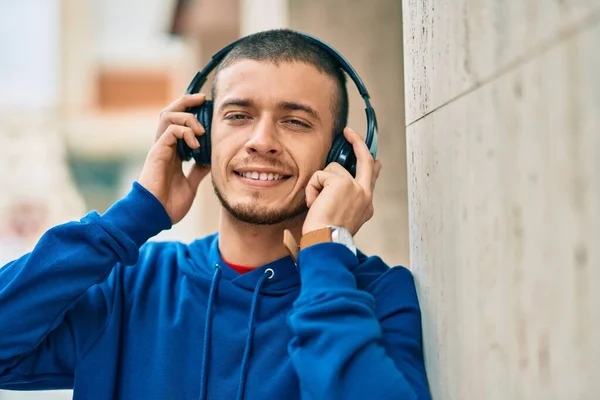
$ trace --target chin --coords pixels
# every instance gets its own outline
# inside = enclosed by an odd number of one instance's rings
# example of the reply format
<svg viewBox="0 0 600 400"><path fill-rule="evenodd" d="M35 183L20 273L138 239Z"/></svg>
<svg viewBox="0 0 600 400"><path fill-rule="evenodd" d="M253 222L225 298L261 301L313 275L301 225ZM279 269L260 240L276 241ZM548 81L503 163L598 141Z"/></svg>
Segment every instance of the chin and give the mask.
<svg viewBox="0 0 600 400"><path fill-rule="evenodd" d="M247 196L243 199L228 199L213 185L215 193L224 209L234 218L239 221L254 225L273 225L285 222L306 213L308 209L304 198L300 198L290 204L282 206L282 201L267 201L255 196Z"/></svg>

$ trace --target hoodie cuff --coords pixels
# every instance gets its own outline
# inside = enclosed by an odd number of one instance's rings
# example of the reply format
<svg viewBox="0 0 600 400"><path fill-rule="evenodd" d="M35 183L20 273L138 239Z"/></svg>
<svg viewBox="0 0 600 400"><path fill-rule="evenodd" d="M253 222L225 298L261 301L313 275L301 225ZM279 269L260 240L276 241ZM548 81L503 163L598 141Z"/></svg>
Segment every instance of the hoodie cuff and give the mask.
<svg viewBox="0 0 600 400"><path fill-rule="evenodd" d="M300 251L298 257L298 264L302 285L302 291L324 290L328 290L340 288L357 289L355 276L351 271L358 266L358 258L344 245L337 243L322 243L310 246Z"/></svg>
<svg viewBox="0 0 600 400"><path fill-rule="evenodd" d="M131 191L122 199L117 202L106 211L102 216L103 219L127 235L139 247L151 238L164 230L168 230L172 227L172 223L166 211L163 206L154 195L137 182L133 182Z"/></svg>

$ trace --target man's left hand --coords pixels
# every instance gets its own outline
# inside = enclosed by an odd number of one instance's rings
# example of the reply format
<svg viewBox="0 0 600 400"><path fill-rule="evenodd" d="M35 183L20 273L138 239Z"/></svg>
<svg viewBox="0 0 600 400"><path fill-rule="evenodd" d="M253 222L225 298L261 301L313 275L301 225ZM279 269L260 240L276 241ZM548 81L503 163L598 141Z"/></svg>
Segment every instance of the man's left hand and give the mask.
<svg viewBox="0 0 600 400"><path fill-rule="evenodd" d="M379 160L374 160L363 138L350 128L345 128L344 133L345 137L352 145L357 158L356 179L338 163L331 163L323 170L315 172L306 187L306 199L309 210L302 229L303 235L309 232L329 226L343 226L353 235L374 215L373 196L374 187L382 165Z"/></svg>

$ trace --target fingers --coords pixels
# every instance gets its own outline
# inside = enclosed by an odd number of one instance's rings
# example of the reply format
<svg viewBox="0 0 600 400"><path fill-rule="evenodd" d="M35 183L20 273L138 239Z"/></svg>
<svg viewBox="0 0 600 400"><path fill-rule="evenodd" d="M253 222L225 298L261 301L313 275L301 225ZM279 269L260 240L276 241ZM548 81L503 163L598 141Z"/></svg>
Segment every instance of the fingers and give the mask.
<svg viewBox="0 0 600 400"><path fill-rule="evenodd" d="M352 180L352 177L350 173L338 163L329 163L329 165L323 170L316 171L312 176L308 183L305 191L307 206L310 208L316 198L324 187L336 177L344 177Z"/></svg>
<svg viewBox="0 0 600 400"><path fill-rule="evenodd" d="M193 107L201 105L205 100L206 96L202 93L198 93L194 94L186 94L181 97L172 103L164 109L162 113L171 112L183 112L187 109Z"/></svg>
<svg viewBox="0 0 600 400"><path fill-rule="evenodd" d="M377 180L382 167L382 164L380 160L375 160L373 167L371 180L370 181L370 192L369 187L365 188L361 185L359 186L371 196L374 191ZM355 181L350 172L343 167L337 162L332 163L328 164L324 171L332 173L349 179Z"/></svg>
<svg viewBox="0 0 600 400"><path fill-rule="evenodd" d="M374 184L375 161L368 148L364 140L360 135L350 128L344 128L344 136L352 146L357 159L356 174L356 181L366 190L372 191Z"/></svg>
<svg viewBox="0 0 600 400"><path fill-rule="evenodd" d="M193 114L185 112L169 112L164 114L163 121L169 124L174 124L179 125L186 126L192 129L196 135L201 135L205 133L205 129L200 123L197 118Z"/></svg>
<svg viewBox="0 0 600 400"><path fill-rule="evenodd" d="M160 122L157 131L155 140L157 141L165 132L168 127L172 125L178 125L183 127L187 127L193 130L194 134L198 136L202 135L206 132L204 128L193 114L185 112L163 112L160 118Z"/></svg>
<svg viewBox="0 0 600 400"><path fill-rule="evenodd" d="M161 112L158 127L156 133L155 141L158 141L170 124L186 126L193 129L197 135L201 135L205 133L205 130L192 113L185 112L188 108L200 105L205 101L205 94L195 94L191 95L185 95L169 105Z"/></svg>
<svg viewBox="0 0 600 400"><path fill-rule="evenodd" d="M348 170L347 170L338 163L336 162L331 162L333 163L329 163L325 168L324 171L333 173L342 176L352 179L352 176Z"/></svg>
<svg viewBox="0 0 600 400"><path fill-rule="evenodd" d="M319 194L331 179L337 175L329 171L323 171L316 171L312 176L307 185L305 190L307 207L311 207L314 202Z"/></svg>
<svg viewBox="0 0 600 400"><path fill-rule="evenodd" d="M171 147L175 147L177 143L177 139L183 139L188 146L193 149L200 147L200 144L194 134L194 131L190 128L185 126L179 125L169 125L165 131L158 139L157 143L162 145Z"/></svg>

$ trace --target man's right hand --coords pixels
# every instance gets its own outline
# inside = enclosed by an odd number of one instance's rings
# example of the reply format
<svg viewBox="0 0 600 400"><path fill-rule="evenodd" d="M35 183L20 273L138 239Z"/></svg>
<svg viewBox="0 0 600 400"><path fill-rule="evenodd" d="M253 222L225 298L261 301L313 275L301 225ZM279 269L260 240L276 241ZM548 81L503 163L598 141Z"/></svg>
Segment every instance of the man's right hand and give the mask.
<svg viewBox="0 0 600 400"><path fill-rule="evenodd" d="M195 136L204 134L205 130L193 114L184 111L189 108L201 105L205 99L205 95L201 94L184 95L161 112L159 125L157 131L155 141L147 157L138 182L158 199L165 208L173 224L178 223L189 211L196 195L200 181L210 172L210 167L200 166L194 163L192 169L187 175L183 172L181 160L177 154L176 149L177 139L183 139L193 150L200 146Z"/></svg>

